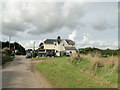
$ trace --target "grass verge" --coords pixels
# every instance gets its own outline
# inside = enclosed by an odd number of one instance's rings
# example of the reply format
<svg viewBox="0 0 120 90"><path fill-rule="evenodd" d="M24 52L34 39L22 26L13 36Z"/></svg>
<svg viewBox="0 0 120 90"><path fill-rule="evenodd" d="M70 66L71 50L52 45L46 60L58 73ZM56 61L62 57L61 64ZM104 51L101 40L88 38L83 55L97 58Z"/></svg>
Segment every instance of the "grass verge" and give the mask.
<svg viewBox="0 0 120 90"><path fill-rule="evenodd" d="M37 58L33 58L30 60L44 60L53 59L57 57L39 57Z"/></svg>
<svg viewBox="0 0 120 90"><path fill-rule="evenodd" d="M54 86L58 88L117 88L117 82L118 76L117 70L114 70L113 72L113 66L110 67L112 68L108 68L109 65L104 67L98 68L95 66L94 70L93 67L95 63L95 62L90 61L89 59L85 57L80 59L80 58L75 61L76 62L71 62L71 61L70 57L61 57L59 58L53 58L50 60L49 60L39 63L35 66Z"/></svg>

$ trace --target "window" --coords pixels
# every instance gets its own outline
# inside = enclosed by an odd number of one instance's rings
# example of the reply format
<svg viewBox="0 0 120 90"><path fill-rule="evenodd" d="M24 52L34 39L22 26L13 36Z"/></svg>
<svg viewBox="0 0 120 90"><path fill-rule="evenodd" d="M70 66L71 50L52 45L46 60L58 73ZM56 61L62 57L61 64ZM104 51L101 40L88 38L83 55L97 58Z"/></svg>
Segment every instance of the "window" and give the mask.
<svg viewBox="0 0 120 90"><path fill-rule="evenodd" d="M64 47L64 42L63 45Z"/></svg>
<svg viewBox="0 0 120 90"><path fill-rule="evenodd" d="M70 54L72 54L72 51L70 51Z"/></svg>
<svg viewBox="0 0 120 90"><path fill-rule="evenodd" d="M57 45L55 42L55 47Z"/></svg>

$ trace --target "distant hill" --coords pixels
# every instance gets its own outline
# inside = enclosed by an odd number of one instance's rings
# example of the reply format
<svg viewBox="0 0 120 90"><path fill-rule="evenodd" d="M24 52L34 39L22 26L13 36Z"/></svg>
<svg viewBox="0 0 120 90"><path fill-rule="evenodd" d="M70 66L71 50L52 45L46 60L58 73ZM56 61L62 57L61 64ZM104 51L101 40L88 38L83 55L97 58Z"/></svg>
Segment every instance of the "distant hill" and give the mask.
<svg viewBox="0 0 120 90"><path fill-rule="evenodd" d="M78 52L82 54L95 53L100 53L101 55L112 56L112 55L115 56L119 54L119 49L115 50L113 50L109 49L109 48L104 50L97 48L93 47L95 48L88 47L86 48L82 48L78 49Z"/></svg>

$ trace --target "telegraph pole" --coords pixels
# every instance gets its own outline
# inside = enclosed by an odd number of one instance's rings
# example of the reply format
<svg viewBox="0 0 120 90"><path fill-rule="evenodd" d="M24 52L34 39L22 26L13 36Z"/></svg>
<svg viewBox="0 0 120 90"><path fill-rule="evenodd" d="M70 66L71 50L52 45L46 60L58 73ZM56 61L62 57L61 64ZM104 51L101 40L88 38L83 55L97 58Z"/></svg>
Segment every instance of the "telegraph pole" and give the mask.
<svg viewBox="0 0 120 90"><path fill-rule="evenodd" d="M35 50L35 40L33 43L33 50Z"/></svg>
<svg viewBox="0 0 120 90"><path fill-rule="evenodd" d="M9 50L10 48L10 44L11 36L9 36Z"/></svg>
<svg viewBox="0 0 120 90"><path fill-rule="evenodd" d="M9 51L10 53L9 54L11 55L10 44L11 36L9 36Z"/></svg>
<svg viewBox="0 0 120 90"><path fill-rule="evenodd" d="M33 57L35 57L35 40L33 43Z"/></svg>

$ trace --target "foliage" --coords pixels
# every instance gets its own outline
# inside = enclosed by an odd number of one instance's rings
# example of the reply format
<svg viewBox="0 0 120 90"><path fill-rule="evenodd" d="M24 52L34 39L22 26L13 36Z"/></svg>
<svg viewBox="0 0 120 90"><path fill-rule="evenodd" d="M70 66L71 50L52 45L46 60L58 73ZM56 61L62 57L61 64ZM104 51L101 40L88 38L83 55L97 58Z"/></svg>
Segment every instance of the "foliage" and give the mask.
<svg viewBox="0 0 120 90"><path fill-rule="evenodd" d="M42 60L53 59L54 57L53 58L49 57L40 57L36 58L32 58L32 60Z"/></svg>
<svg viewBox="0 0 120 90"><path fill-rule="evenodd" d="M104 50L100 49L93 47L95 48L88 47L86 48L82 48L78 50L80 54L88 55L86 54L90 53L94 55L96 53L100 53L102 55L99 57L108 57L114 55L112 56L117 56L119 54L119 50L115 50L107 49Z"/></svg>
<svg viewBox="0 0 120 90"><path fill-rule="evenodd" d="M61 56L65 56L66 54L66 52L64 51L62 51L60 52Z"/></svg>
<svg viewBox="0 0 120 90"><path fill-rule="evenodd" d="M18 43L16 42L14 42L13 45L14 45L16 50L18 50L18 53L16 54L21 55L25 55L26 53L25 48Z"/></svg>
<svg viewBox="0 0 120 90"><path fill-rule="evenodd" d="M25 55L26 52L24 47L19 44L18 42L13 42L15 43L10 43L10 49L11 51L16 50L17 50L19 51L15 54L20 55ZM7 40L6 42L2 42L2 49L5 48L9 48L9 42Z"/></svg>
<svg viewBox="0 0 120 90"><path fill-rule="evenodd" d="M41 42L39 46L39 49L44 49L44 44Z"/></svg>
<svg viewBox="0 0 120 90"><path fill-rule="evenodd" d="M70 57L50 58L52 59L48 60L47 59L43 62L37 64L36 67L44 76L50 80L55 87L60 88L116 88L117 86L118 77L117 66L117 58L115 57L110 57L106 59L107 58L99 58L98 56L94 56L94 57L89 54L90 55L81 55L77 54Z"/></svg>
<svg viewBox="0 0 120 90"><path fill-rule="evenodd" d="M5 63L10 61L14 59L15 56L10 56L10 50L8 48L4 48L3 50L2 48L2 65L6 64Z"/></svg>

